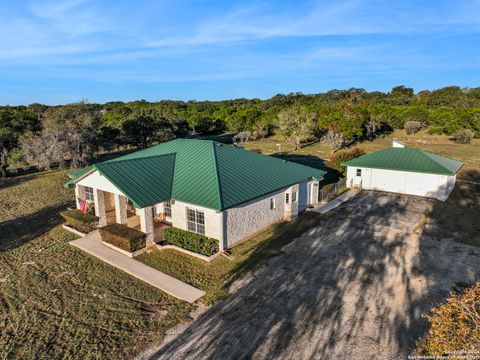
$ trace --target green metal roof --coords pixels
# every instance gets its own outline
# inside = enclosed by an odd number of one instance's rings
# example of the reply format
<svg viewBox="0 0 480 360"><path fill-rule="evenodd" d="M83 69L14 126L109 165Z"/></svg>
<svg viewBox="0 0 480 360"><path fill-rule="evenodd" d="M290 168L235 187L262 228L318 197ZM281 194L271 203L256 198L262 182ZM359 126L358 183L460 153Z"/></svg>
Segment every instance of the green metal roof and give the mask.
<svg viewBox="0 0 480 360"><path fill-rule="evenodd" d="M426 173L445 175L455 175L463 165L463 162L419 149L415 148L392 148L394 147L361 156L341 164L344 166L361 167L404 171Z"/></svg>
<svg viewBox="0 0 480 360"><path fill-rule="evenodd" d="M139 208L152 205L169 199L173 199L218 210L223 210L249 201L258 197L309 179L321 180L325 172L314 168L272 157L247 151L241 148L208 140L177 139L94 165L96 169L115 185Z"/></svg>
<svg viewBox="0 0 480 360"><path fill-rule="evenodd" d="M113 161L108 161L101 163L95 165L96 169L111 182L132 201L135 206L140 208L170 199L172 186L175 163L175 154L168 154L141 158L128 159Z"/></svg>

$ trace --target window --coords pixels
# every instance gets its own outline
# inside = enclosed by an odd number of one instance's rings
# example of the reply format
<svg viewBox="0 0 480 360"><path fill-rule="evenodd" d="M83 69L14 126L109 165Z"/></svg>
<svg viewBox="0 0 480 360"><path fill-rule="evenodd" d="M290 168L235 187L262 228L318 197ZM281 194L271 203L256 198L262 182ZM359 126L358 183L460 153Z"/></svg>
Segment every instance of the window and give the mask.
<svg viewBox="0 0 480 360"><path fill-rule="evenodd" d="M295 192L292 192L292 203L295 203L297 200L297 191L293 191Z"/></svg>
<svg viewBox="0 0 480 360"><path fill-rule="evenodd" d="M286 204L289 204L289 193L286 193L285 196L285 200Z"/></svg>
<svg viewBox="0 0 480 360"><path fill-rule="evenodd" d="M93 188L84 186L85 196L85 200L90 201L94 201L94 193Z"/></svg>
<svg viewBox="0 0 480 360"><path fill-rule="evenodd" d="M362 170L360 169L356 169L356 176L361 176L362 174Z"/></svg>
<svg viewBox="0 0 480 360"><path fill-rule="evenodd" d="M201 211L191 209L187 208L187 229L190 231L200 234L204 235L205 233L205 224L204 213Z"/></svg>
<svg viewBox="0 0 480 360"><path fill-rule="evenodd" d="M172 215L171 210L171 206L172 202L169 200L164 203L164 213L165 217L171 217Z"/></svg>
<svg viewBox="0 0 480 360"><path fill-rule="evenodd" d="M270 209L272 210L276 208L275 203L275 198L271 198L270 201Z"/></svg>

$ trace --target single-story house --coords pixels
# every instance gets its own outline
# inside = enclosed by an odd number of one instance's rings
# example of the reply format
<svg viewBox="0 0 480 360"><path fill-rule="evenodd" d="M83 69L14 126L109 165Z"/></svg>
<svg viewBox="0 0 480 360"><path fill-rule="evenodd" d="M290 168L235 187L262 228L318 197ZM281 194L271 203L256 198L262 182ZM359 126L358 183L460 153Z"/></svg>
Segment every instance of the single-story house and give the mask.
<svg viewBox="0 0 480 360"><path fill-rule="evenodd" d="M309 206L318 202L319 181L323 179L324 171L274 157L248 151L243 148L207 140L176 139L143 150L90 166L70 174L71 178L64 186L74 187L78 208L82 199L93 203L101 226L116 222L138 229L147 234L147 247L155 244L156 230L157 226L170 226L200 234L219 240L220 250L225 250L277 222L294 218Z"/></svg>
<svg viewBox="0 0 480 360"><path fill-rule="evenodd" d="M464 164L460 161L415 148L409 148L399 141L393 140L393 147L355 158L341 164L347 167L347 187L359 187L363 189L376 190L435 198L443 201L447 199L455 184L457 172Z"/></svg>

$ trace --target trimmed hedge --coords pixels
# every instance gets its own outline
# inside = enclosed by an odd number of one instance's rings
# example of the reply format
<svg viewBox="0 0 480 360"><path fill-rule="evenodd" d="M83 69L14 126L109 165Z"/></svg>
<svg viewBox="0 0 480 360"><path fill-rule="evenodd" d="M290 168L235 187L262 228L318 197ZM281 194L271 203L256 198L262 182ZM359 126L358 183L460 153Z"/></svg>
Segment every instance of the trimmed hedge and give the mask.
<svg viewBox="0 0 480 360"><path fill-rule="evenodd" d="M164 230L164 238L167 243L173 245L180 247L184 249L189 250L196 253L207 256L211 256L218 252L219 244L217 240L198 234L176 228L168 228Z"/></svg>
<svg viewBox="0 0 480 360"><path fill-rule="evenodd" d="M79 231L84 233L88 233L96 229L98 222L99 218L95 216L88 213L84 214L79 209L70 210L61 212L59 213L64 219L67 225Z"/></svg>
<svg viewBox="0 0 480 360"><path fill-rule="evenodd" d="M125 250L129 252L134 252L146 247L146 234L140 231L130 228L125 225L114 223L100 228L100 233L103 241L113 245L121 249Z"/></svg>

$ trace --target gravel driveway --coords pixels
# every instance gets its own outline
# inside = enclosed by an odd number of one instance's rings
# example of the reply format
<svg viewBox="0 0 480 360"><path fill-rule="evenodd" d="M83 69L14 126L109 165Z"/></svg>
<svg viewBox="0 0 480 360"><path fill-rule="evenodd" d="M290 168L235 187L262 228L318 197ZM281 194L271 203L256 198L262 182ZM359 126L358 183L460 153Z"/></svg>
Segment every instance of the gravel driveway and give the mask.
<svg viewBox="0 0 480 360"><path fill-rule="evenodd" d="M152 355L152 359L398 359L405 358L415 341L426 329L426 323L420 315L433 305L443 301L452 289L458 289L480 278L480 249L445 239L432 238L422 234L422 218L432 201L422 198L375 192L361 192L357 196L326 215L320 226L311 229L270 258L255 273L233 285L231 297L218 303L196 319L183 333Z"/></svg>

